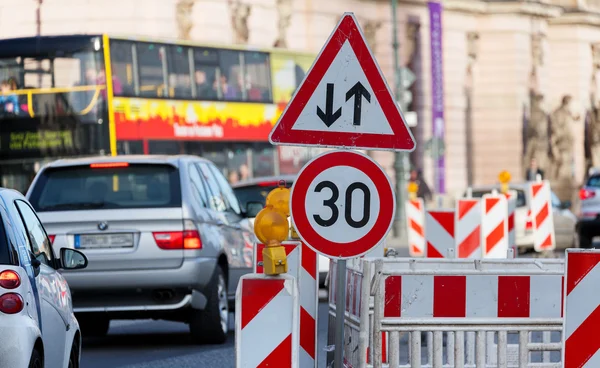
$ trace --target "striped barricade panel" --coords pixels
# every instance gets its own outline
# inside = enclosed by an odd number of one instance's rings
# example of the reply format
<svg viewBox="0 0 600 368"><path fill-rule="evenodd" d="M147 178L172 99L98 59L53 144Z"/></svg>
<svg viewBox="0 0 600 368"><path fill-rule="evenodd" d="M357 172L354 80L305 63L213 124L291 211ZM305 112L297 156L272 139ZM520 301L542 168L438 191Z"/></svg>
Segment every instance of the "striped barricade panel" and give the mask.
<svg viewBox="0 0 600 368"><path fill-rule="evenodd" d="M480 200L476 199L458 199L456 205L456 258L473 258L477 259L482 258L481 241L482 210Z"/></svg>
<svg viewBox="0 0 600 368"><path fill-rule="evenodd" d="M505 196L493 195L486 194L482 198L483 213L482 232L482 249L484 258L507 258L508 248L508 205Z"/></svg>
<svg viewBox="0 0 600 368"><path fill-rule="evenodd" d="M584 250L568 249L566 256L566 286L564 332L563 336L564 342L563 356L564 368L593 368L600 367L600 340L598 336L598 330L600 326L600 293L598 287L600 283L600 250Z"/></svg>
<svg viewBox="0 0 600 368"><path fill-rule="evenodd" d="M407 200L405 207L408 233L409 254L413 257L423 257L425 250L425 233L424 229L425 223L425 215L424 202L420 197L414 200Z"/></svg>
<svg viewBox="0 0 600 368"><path fill-rule="evenodd" d="M316 252L309 247L299 241L287 241L282 243L286 251L288 264L288 274L296 278L299 287L300 309L299 315L300 327L300 368L316 367L316 346L318 299L317 258ZM265 246L259 243L256 247L255 260L255 273L263 274L262 256L262 252Z"/></svg>
<svg viewBox="0 0 600 368"><path fill-rule="evenodd" d="M455 245L455 214L454 210L448 209L440 209L438 210L427 210L426 213L425 232L426 244L426 258L446 258L454 251Z"/></svg>
<svg viewBox="0 0 600 368"><path fill-rule="evenodd" d="M299 322L299 300L296 280L291 276L284 274L276 277L257 274L248 274L241 277L236 293L236 316L235 321L236 367L243 368L271 367L292 368L298 368Z"/></svg>
<svg viewBox="0 0 600 368"><path fill-rule="evenodd" d="M550 250L554 250L556 246L554 225L553 218L553 212L551 204L551 191L549 181L543 181L538 183L531 183L529 187L529 193L531 200L531 204L534 244L534 249L538 252Z"/></svg>
<svg viewBox="0 0 600 368"><path fill-rule="evenodd" d="M516 242L515 223L515 215L517 200L518 193L513 190L509 190L506 194L508 210L508 246L514 250L514 254L515 258L518 254L518 251Z"/></svg>

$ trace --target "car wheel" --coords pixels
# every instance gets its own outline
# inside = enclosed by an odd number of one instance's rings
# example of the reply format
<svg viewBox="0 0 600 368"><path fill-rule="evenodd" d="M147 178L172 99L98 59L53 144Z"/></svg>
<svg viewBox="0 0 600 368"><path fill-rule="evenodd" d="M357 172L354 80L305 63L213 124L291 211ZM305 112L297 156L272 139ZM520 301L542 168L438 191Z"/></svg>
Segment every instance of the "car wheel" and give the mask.
<svg viewBox="0 0 600 368"><path fill-rule="evenodd" d="M74 341L71 350L69 358L69 363L68 368L79 368L80 364L80 354L79 343L76 341Z"/></svg>
<svg viewBox="0 0 600 368"><path fill-rule="evenodd" d="M227 286L225 276L222 268L217 266L214 278L209 287L208 294L208 302L205 310L192 310L192 315L190 321L190 331L195 342L211 344L222 344L227 340L229 320L229 305L227 293Z"/></svg>
<svg viewBox="0 0 600 368"><path fill-rule="evenodd" d="M105 336L108 332L110 325L110 319L102 316L98 316L76 316L80 326L82 336L87 337L100 337Z"/></svg>
<svg viewBox="0 0 600 368"><path fill-rule="evenodd" d="M37 349L34 349L31 356L29 366L29 368L44 368L44 364L42 355L40 353Z"/></svg>

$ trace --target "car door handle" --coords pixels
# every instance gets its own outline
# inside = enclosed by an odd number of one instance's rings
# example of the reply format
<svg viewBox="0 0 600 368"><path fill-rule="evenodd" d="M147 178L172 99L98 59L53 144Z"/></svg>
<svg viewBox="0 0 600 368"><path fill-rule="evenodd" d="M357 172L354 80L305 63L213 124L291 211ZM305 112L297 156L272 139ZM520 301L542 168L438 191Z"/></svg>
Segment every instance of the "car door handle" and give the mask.
<svg viewBox="0 0 600 368"><path fill-rule="evenodd" d="M217 220L216 223L217 226L224 226L226 225L225 222L224 222L221 220Z"/></svg>

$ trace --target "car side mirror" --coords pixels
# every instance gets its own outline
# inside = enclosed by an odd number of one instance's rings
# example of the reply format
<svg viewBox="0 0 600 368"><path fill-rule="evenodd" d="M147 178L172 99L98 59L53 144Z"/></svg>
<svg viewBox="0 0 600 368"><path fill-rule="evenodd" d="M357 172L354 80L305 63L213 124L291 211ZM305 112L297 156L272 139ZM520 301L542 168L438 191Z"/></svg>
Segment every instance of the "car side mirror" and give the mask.
<svg viewBox="0 0 600 368"><path fill-rule="evenodd" d="M67 270L71 270L82 269L87 267L88 263L87 257L80 251L68 248L61 248L60 253L60 268Z"/></svg>
<svg viewBox="0 0 600 368"><path fill-rule="evenodd" d="M29 252L30 259L31 265L33 269L34 273L34 277L36 277L39 275L40 271L41 262L38 260L32 252Z"/></svg>
<svg viewBox="0 0 600 368"><path fill-rule="evenodd" d="M248 202L246 206L246 217L251 218L252 218L256 217L259 212L264 208L263 204L259 202Z"/></svg>

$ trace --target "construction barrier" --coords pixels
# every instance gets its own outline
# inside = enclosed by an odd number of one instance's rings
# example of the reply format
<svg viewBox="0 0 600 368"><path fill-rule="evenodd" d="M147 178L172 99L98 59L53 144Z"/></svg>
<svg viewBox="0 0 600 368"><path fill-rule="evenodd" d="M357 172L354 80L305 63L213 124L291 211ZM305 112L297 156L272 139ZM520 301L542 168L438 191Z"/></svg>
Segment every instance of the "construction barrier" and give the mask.
<svg viewBox="0 0 600 368"><path fill-rule="evenodd" d="M600 282L600 250L590 250L568 249L566 253L566 290L564 304L565 308L564 329L564 345L563 354L564 368L595 368L600 367L600 340L598 336L598 329L600 325L600 293L598 289Z"/></svg>
<svg viewBox="0 0 600 368"><path fill-rule="evenodd" d="M405 207L407 226L407 233L409 248L409 254L413 257L422 257L425 252L425 235L424 231L425 221L425 208L423 199L418 198L416 199L407 201Z"/></svg>
<svg viewBox="0 0 600 368"><path fill-rule="evenodd" d="M299 241L285 241L281 244L285 249L287 255L288 269L288 275L292 276L297 280L300 304L299 309L300 336L299 363L299 368L315 368L317 365L316 353L317 343L317 332L318 292L319 288L317 274L317 256L316 252L306 245ZM258 274L263 274L263 259L262 252L265 246L259 243L255 248L254 260L256 260L255 265L254 272Z"/></svg>
<svg viewBox="0 0 600 368"><path fill-rule="evenodd" d="M456 253L456 258L473 258L477 259L482 258L481 240L482 211L480 199L458 199L456 205Z"/></svg>
<svg viewBox="0 0 600 368"><path fill-rule="evenodd" d="M556 246L553 216L553 211L551 203L551 194L550 183L547 181L540 181L542 182L531 183L529 187L529 191L533 230L534 244L534 248L537 252L554 250Z"/></svg>
<svg viewBox="0 0 600 368"><path fill-rule="evenodd" d="M299 301L297 284L295 278L286 274L275 276L268 276L257 274L250 274L241 276L236 292L235 331L236 367L241 368L273 367L284 368L298 368L299 324Z"/></svg>
<svg viewBox="0 0 600 368"><path fill-rule="evenodd" d="M485 194L482 198L483 213L482 228L482 249L484 258L506 258L508 247L508 206L506 197L492 194Z"/></svg>
<svg viewBox="0 0 600 368"><path fill-rule="evenodd" d="M451 209L438 209L434 210L427 210L425 218L425 233L426 249L425 256L428 258L437 258L454 257L455 243L455 211Z"/></svg>

